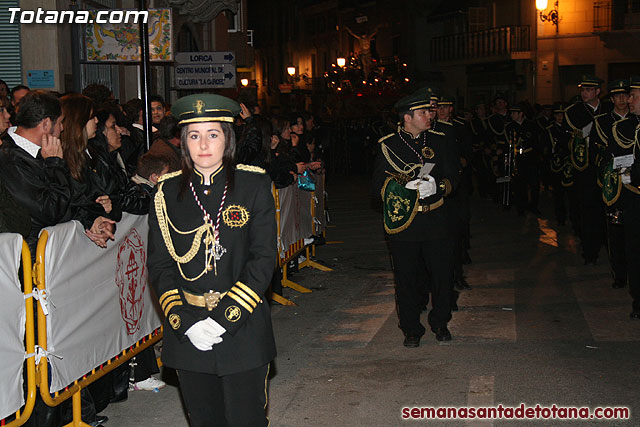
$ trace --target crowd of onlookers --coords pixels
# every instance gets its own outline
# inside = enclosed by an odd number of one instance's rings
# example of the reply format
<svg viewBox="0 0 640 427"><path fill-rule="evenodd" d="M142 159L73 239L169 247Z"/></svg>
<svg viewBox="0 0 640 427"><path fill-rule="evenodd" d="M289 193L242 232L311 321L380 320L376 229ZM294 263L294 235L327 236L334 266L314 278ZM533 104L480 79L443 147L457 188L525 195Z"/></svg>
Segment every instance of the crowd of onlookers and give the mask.
<svg viewBox="0 0 640 427"><path fill-rule="evenodd" d="M105 247L114 234L123 213L146 214L150 209L153 188L162 174L182 169L181 131L177 119L171 115L169 105L159 96L150 97L153 136L148 149L143 124L144 104L137 98L120 105L107 87L97 84L88 85L81 93L60 94L41 90L33 90L21 85L10 90L0 79L0 216L0 232L22 233L29 246L33 257L39 233L45 227L73 220L81 223L87 237L98 246ZM241 104L242 110L235 124L238 141L235 156L236 162L265 168L277 188L289 187L304 171L321 171L323 151L312 114L303 113L269 119L261 115L259 106ZM128 366L98 381L83 393L83 420L93 425L100 425L107 420L97 414L111 402L125 399L129 386L139 390L154 390L165 386L164 382L152 376L158 369L152 348L136 357L137 364L131 384ZM40 401L27 425L40 426L57 426L69 421L70 411L47 407Z"/></svg>

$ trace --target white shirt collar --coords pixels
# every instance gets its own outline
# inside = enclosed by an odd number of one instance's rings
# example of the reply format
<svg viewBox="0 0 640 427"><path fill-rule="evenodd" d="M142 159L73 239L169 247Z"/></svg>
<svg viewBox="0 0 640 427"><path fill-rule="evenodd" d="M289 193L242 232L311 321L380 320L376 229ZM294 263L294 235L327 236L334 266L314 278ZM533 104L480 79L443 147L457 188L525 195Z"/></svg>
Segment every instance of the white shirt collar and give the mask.
<svg viewBox="0 0 640 427"><path fill-rule="evenodd" d="M594 113L597 110L600 105L600 100L598 100L598 102L596 106L595 107L588 103L587 104L593 111Z"/></svg>
<svg viewBox="0 0 640 427"><path fill-rule="evenodd" d="M17 126L9 127L8 133L12 138L18 147L22 148L24 150L28 153L34 158L36 158L39 151L41 147L25 138L15 133Z"/></svg>
<svg viewBox="0 0 640 427"><path fill-rule="evenodd" d="M142 124L134 123L131 125L136 128L144 131L144 128ZM157 128L156 127L152 125L152 132L157 132Z"/></svg>

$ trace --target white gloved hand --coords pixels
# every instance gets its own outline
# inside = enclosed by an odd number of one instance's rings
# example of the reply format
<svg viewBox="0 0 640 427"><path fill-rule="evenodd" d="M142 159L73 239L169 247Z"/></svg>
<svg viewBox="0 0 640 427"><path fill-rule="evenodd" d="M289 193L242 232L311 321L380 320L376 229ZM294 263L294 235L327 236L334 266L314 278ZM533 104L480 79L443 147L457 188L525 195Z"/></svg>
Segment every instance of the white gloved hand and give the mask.
<svg viewBox="0 0 640 427"><path fill-rule="evenodd" d="M405 188L413 190L417 190L419 193L419 198L423 199L432 195L436 193L437 187L435 179L432 176L428 175L423 179L419 179L413 180L409 182L405 185Z"/></svg>
<svg viewBox="0 0 640 427"><path fill-rule="evenodd" d="M221 336L226 330L211 318L208 318L197 322L188 329L185 334L196 348L201 351L207 351L212 350L214 344L222 342ZM221 332L217 329L216 325L223 330Z"/></svg>

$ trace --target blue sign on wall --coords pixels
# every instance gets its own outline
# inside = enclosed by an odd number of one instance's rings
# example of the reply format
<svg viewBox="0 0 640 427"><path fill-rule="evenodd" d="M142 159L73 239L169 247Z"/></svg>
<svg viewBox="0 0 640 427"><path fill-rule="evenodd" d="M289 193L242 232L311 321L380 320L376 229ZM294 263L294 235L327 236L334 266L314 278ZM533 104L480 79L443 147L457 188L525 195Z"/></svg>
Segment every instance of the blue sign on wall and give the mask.
<svg viewBox="0 0 640 427"><path fill-rule="evenodd" d="M27 70L27 84L30 89L50 89L55 87L54 80L54 70Z"/></svg>

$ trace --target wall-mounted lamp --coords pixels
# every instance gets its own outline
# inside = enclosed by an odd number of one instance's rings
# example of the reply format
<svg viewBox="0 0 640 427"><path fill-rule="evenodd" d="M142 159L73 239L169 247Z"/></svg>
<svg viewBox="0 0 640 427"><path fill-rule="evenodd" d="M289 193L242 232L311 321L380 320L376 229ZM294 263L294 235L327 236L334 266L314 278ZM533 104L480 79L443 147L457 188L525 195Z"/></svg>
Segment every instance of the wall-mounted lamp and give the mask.
<svg viewBox="0 0 640 427"><path fill-rule="evenodd" d="M343 57L338 57L336 60L337 65L342 68L343 67L346 65L346 59Z"/></svg>
<svg viewBox="0 0 640 427"><path fill-rule="evenodd" d="M244 78L240 80L242 87L247 87L249 84L249 79L245 78Z"/></svg>
<svg viewBox="0 0 640 427"><path fill-rule="evenodd" d="M292 77L295 76L296 72L296 67L294 66L289 66L288 65L287 70L288 75Z"/></svg>
<svg viewBox="0 0 640 427"><path fill-rule="evenodd" d="M542 13L548 8L548 0L536 0L536 7L539 12L540 20L543 22L548 21L557 27L559 19L558 8L558 0L554 1L554 8L546 14Z"/></svg>

